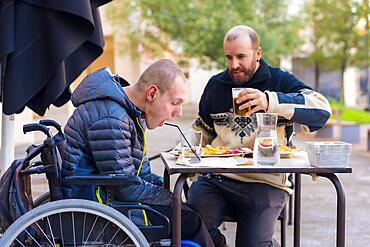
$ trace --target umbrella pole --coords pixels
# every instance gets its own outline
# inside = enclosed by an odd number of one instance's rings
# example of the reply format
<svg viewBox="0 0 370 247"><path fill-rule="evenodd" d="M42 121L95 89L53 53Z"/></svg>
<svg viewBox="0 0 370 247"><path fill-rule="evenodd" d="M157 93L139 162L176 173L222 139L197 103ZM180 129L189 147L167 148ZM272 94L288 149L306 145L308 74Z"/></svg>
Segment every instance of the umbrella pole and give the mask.
<svg viewBox="0 0 370 247"><path fill-rule="evenodd" d="M2 113L1 136L1 156L0 171L2 175L6 170L10 166L14 159L14 124L15 120L14 115L15 114L9 115L4 114L3 109L4 104L2 104ZM0 75L1 95L2 100L3 98L4 88L5 68L6 61L6 57L2 60L0 60Z"/></svg>

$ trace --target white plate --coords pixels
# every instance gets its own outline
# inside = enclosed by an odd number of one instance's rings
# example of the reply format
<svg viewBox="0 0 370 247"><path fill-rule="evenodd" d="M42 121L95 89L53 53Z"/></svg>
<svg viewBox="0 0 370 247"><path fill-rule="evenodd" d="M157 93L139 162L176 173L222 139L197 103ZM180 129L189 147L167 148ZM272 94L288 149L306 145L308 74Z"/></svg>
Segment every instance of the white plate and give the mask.
<svg viewBox="0 0 370 247"><path fill-rule="evenodd" d="M284 151L286 152L280 151L280 157L283 158L288 158L294 155L303 151L303 149L298 149L300 150L296 150L291 152Z"/></svg>
<svg viewBox="0 0 370 247"><path fill-rule="evenodd" d="M253 150L249 148L240 148L240 150L241 150L246 154L252 154L253 152Z"/></svg>
<svg viewBox="0 0 370 247"><path fill-rule="evenodd" d="M241 153L233 154L222 154L206 155L201 155L201 157L225 157L240 156L244 154L244 151L239 152ZM168 153L173 155L175 156L179 156L180 155L180 151L178 150L172 150Z"/></svg>

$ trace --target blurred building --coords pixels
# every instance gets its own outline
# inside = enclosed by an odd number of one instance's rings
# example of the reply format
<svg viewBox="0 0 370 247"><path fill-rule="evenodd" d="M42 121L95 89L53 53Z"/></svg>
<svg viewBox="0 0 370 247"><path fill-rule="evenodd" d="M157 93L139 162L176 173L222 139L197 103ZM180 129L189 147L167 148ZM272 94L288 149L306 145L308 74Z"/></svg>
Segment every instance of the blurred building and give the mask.
<svg viewBox="0 0 370 247"><path fill-rule="evenodd" d="M366 73L366 69L351 67L344 72L344 102L346 106L360 108L364 108L368 107L368 83L369 79L368 76L370 73ZM325 95L333 98L339 101L340 95L340 85L341 75L339 70L330 70L323 68L320 70L319 85L319 91ZM292 72L299 78L314 89L315 86L315 70L313 65L308 65L305 62L305 58L294 58L292 61ZM370 68L368 68L369 72Z"/></svg>

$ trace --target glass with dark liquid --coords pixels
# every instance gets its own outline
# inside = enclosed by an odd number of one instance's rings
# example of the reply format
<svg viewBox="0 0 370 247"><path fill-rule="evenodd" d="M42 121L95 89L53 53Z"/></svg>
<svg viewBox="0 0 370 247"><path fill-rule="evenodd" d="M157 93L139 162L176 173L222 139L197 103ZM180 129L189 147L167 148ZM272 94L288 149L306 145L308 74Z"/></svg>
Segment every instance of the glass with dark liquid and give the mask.
<svg viewBox="0 0 370 247"><path fill-rule="evenodd" d="M250 106L247 108L240 110L239 107L244 104L250 101L248 99L245 101L238 103L240 104L236 103L236 102L239 96L239 93L245 89L246 88L232 88L233 107L233 111L234 115L239 116L245 116L251 110L251 106Z"/></svg>

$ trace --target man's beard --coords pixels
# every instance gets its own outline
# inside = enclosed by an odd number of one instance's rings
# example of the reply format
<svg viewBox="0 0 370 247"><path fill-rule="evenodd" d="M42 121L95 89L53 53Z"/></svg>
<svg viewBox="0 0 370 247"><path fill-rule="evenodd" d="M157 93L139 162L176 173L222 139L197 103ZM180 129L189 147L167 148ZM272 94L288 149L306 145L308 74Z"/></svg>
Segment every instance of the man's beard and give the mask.
<svg viewBox="0 0 370 247"><path fill-rule="evenodd" d="M249 81L253 75L255 71L256 66L255 64L251 64L253 65L249 68L239 67L236 69L229 69L229 73L232 78L235 85L240 85ZM244 72L245 75L241 77L235 77L233 76L233 72Z"/></svg>

